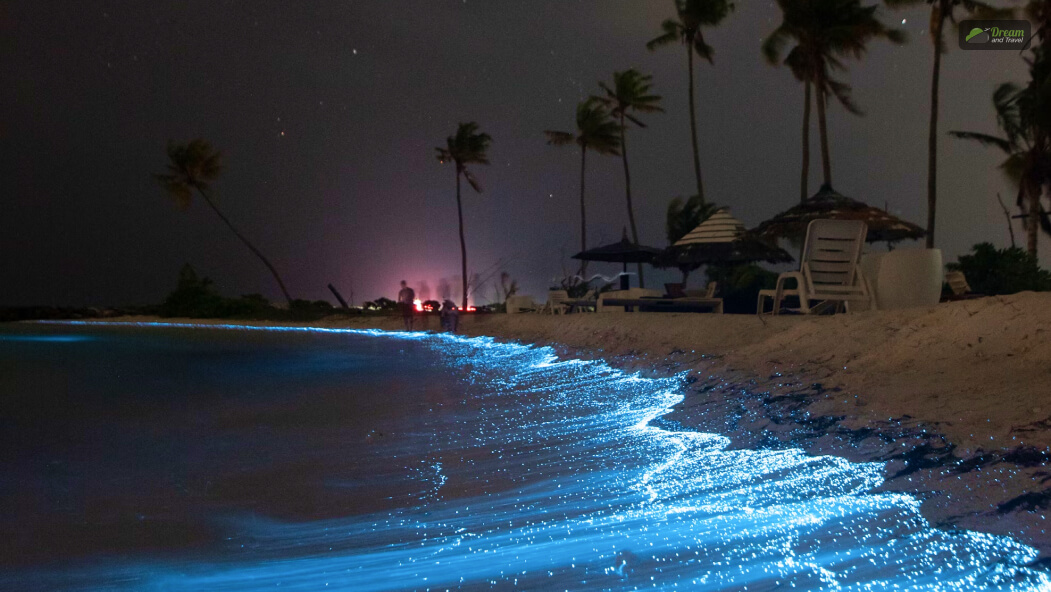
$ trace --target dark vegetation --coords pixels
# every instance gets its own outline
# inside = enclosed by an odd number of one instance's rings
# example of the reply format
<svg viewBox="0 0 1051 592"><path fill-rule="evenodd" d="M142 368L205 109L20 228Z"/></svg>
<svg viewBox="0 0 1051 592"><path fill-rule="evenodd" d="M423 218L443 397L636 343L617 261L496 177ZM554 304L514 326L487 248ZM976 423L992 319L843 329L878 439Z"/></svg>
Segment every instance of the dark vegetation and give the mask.
<svg viewBox="0 0 1051 592"><path fill-rule="evenodd" d="M215 318L266 320L313 320L339 313L352 314L359 312L355 310L336 309L325 300L310 301L299 299L293 299L289 308L277 308L260 294L248 294L235 298L221 296L209 278L199 276L188 263L180 270L176 287L157 309L157 315L165 317Z"/></svg>
<svg viewBox="0 0 1051 592"><path fill-rule="evenodd" d="M1027 290L1038 291L1051 291L1051 272L1040 268L1036 257L1025 250L1015 247L996 249L991 243L979 243L972 248L972 253L960 256L958 262L946 265L950 270L963 272L973 292L985 295L998 295L1011 294Z"/></svg>
<svg viewBox="0 0 1051 592"><path fill-rule="evenodd" d="M717 295L724 299L724 313L755 314L758 295L760 290L771 289L775 287L778 274L765 269L754 263L728 266L709 266L707 273L709 280L718 282L718 288Z"/></svg>

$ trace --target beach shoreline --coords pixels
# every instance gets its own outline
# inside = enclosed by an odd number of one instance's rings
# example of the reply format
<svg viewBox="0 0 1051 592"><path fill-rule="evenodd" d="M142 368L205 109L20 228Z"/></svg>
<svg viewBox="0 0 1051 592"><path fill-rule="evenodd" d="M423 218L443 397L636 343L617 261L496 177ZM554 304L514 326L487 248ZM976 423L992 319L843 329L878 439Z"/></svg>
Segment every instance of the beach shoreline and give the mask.
<svg viewBox="0 0 1051 592"><path fill-rule="evenodd" d="M718 315L685 313L464 315L459 326L461 335L551 346L562 356L603 360L621 369L657 376L682 375L685 399L657 422L670 429L689 429L723 434L740 448L798 447L812 454L831 454L857 462L887 462L882 491L909 493L922 501L921 512L934 526L1006 535L1038 548L1045 563L1051 552L1046 515L1051 508L1051 400L1051 294L1028 293L947 303L933 308L819 317ZM146 322L403 330L400 317L336 317L305 323L121 317L104 322ZM416 324L419 330L439 331L439 318L426 315Z"/></svg>

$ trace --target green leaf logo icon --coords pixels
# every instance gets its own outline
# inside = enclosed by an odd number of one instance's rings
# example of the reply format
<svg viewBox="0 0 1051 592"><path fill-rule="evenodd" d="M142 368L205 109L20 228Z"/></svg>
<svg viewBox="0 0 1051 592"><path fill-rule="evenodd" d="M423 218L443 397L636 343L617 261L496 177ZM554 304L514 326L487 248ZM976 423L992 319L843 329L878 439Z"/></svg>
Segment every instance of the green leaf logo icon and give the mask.
<svg viewBox="0 0 1051 592"><path fill-rule="evenodd" d="M989 36L985 30L976 27L972 29L965 39L965 41L973 43L984 43L989 41Z"/></svg>

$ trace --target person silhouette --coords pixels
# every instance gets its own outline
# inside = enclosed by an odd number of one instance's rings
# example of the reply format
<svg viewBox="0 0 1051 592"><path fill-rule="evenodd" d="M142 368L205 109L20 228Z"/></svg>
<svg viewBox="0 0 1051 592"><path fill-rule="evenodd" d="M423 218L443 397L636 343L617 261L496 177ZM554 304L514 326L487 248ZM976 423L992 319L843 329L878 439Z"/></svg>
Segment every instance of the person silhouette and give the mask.
<svg viewBox="0 0 1051 592"><path fill-rule="evenodd" d="M413 289L408 286L406 280L401 280L401 289L398 294L398 306L401 311L406 331L412 331L414 326L415 300L415 293Z"/></svg>

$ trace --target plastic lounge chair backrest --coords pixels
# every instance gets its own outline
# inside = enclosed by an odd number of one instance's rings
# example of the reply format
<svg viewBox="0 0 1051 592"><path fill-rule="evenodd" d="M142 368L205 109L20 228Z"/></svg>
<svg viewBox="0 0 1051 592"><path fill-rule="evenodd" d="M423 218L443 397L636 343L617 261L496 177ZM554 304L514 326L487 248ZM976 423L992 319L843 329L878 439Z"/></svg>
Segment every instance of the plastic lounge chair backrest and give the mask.
<svg viewBox="0 0 1051 592"><path fill-rule="evenodd" d="M867 225L861 220L846 220L818 219L809 223L801 264L801 270L815 293L830 292L854 292L852 288L858 285L858 267L864 242L867 235Z"/></svg>
<svg viewBox="0 0 1051 592"><path fill-rule="evenodd" d="M965 275L960 271L950 271L945 274L945 279L956 296L961 296L972 291L967 281Z"/></svg>
<svg viewBox="0 0 1051 592"><path fill-rule="evenodd" d="M551 290L548 294L548 305L558 305L565 302L569 300L569 296L567 290Z"/></svg>

